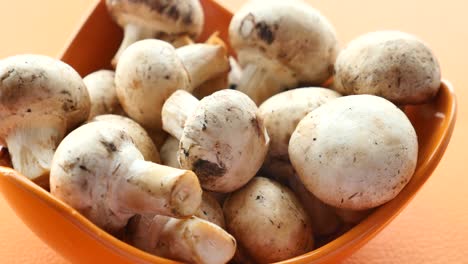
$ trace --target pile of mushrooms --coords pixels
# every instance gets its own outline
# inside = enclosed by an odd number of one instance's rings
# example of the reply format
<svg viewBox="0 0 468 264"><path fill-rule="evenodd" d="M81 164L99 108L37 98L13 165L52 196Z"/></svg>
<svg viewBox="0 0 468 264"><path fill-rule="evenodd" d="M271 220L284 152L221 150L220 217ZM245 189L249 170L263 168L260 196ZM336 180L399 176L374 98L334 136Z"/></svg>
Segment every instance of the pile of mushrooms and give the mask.
<svg viewBox="0 0 468 264"><path fill-rule="evenodd" d="M83 78L68 65L55 59L39 55L19 55L0 60L0 142L3 157L10 154L12 167L74 208L102 229L140 249L159 256L190 263L266 263L286 260L308 252L336 238L364 219L376 208L396 197L411 179L415 171L418 157L418 138L415 130L403 110L405 105L427 103L437 94L441 80L439 64L429 47L415 36L395 31L372 32L356 38L341 50L333 26L319 11L299 0L286 1L274 0L265 5L262 0L251 0L233 16L229 29L229 41L238 56L229 56L226 45L215 33L205 43L195 43L204 26L203 8L198 0L163 1L159 0L107 0L106 4L111 15L124 30L124 39L112 62L115 69L99 69ZM322 86L333 77L332 85Z"/></svg>

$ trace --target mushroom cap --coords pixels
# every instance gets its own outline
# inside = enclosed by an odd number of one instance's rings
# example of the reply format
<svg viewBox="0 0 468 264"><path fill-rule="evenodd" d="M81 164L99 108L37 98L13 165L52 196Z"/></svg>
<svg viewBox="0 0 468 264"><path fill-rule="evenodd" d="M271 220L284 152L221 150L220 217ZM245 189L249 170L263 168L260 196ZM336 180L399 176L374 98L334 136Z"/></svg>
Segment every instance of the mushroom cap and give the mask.
<svg viewBox="0 0 468 264"><path fill-rule="evenodd" d="M202 99L192 115L186 121L180 144L179 159L182 168L192 170L199 178L202 187L208 190L219 192L230 192L239 188L248 182L257 172L264 160L268 149L269 139L262 120L257 114L258 109L254 102L246 95L238 91L232 90L222 90Z"/></svg>
<svg viewBox="0 0 468 264"><path fill-rule="evenodd" d="M155 31L155 36L159 35L176 35L187 34L194 39L201 34L204 23L204 14L199 0L174 0L170 1L158 0L141 0L137 1L131 0L106 0L106 4L109 11L117 23L123 27L128 24L135 24L144 28Z"/></svg>
<svg viewBox="0 0 468 264"><path fill-rule="evenodd" d="M147 39L135 43L129 46L122 54L117 65L115 79L117 94L120 102L125 111L129 116L151 132L154 130L159 132L162 126L161 115L162 106L165 100L175 91L179 89L187 89L190 85L190 81L187 73L173 46L166 42L154 39Z"/></svg>
<svg viewBox="0 0 468 264"><path fill-rule="evenodd" d="M138 149L142 154L145 160L157 163L161 163L158 150L154 143L148 134L145 129L136 122L129 118L117 115L102 115L94 117L91 122L99 121L97 122L108 122L113 125L126 132L132 139L134 143Z"/></svg>
<svg viewBox="0 0 468 264"><path fill-rule="evenodd" d="M286 1L276 0L267 2L256 0L244 5L234 16L230 23L229 34L232 47L236 50L241 66L256 62L259 58L255 54L261 55L286 66L296 74L298 81L313 84L321 84L331 76L338 49L337 38L333 26L318 11L302 1Z"/></svg>
<svg viewBox="0 0 468 264"><path fill-rule="evenodd" d="M115 86L115 75L114 71L106 70L99 70L88 75L83 78L83 82L84 82L87 88L90 98L91 103L91 107L88 119L92 119L96 116L101 115L108 114L125 115L125 113L121 106L119 101L117 97Z"/></svg>
<svg viewBox="0 0 468 264"><path fill-rule="evenodd" d="M350 42L346 48L342 50L337 59L335 66L334 89L343 94L371 94L381 96L395 103L402 104L412 104L423 103L435 96L440 86L441 80L440 67L436 57L427 45L416 37L406 33L395 31L380 31L365 34Z"/></svg>
<svg viewBox="0 0 468 264"><path fill-rule="evenodd" d="M264 166L270 173L280 172L275 167L272 171L268 169L268 164L275 162L284 162L289 163L288 147L290 138L300 120L310 112L325 103L341 96L339 93L329 89L317 87L309 87L290 90L273 96L259 106L259 115L263 120L270 139L270 145L267 157ZM294 176L292 175L281 175L280 178L285 177Z"/></svg>
<svg viewBox="0 0 468 264"><path fill-rule="evenodd" d="M142 155L134 145L129 135L122 130L107 122L93 122L79 127L66 136L57 148L53 160L50 175L50 181L51 193L80 212L98 226L112 232L116 231L125 226L128 220L134 213L120 210L119 199L114 195L121 179L116 176L117 171L123 171L130 166L132 161L143 159Z"/></svg>
<svg viewBox="0 0 468 264"><path fill-rule="evenodd" d="M301 181L307 189L323 202L336 207L357 210L369 209L380 205L394 198L403 188L411 178L416 168L418 149L417 135L411 123L403 112L396 106L384 98L370 95L356 95L338 98L314 110L301 120L290 139L289 148L290 159Z"/></svg>
<svg viewBox="0 0 468 264"><path fill-rule="evenodd" d="M235 237L240 248L244 249L255 261L255 263L270 263L283 260L294 257L307 252L313 248L314 242L312 232L312 228L309 217L297 198L291 190L270 179L261 177L255 177L246 185L242 188L234 192L228 197L223 206L227 230Z"/></svg>
<svg viewBox="0 0 468 264"><path fill-rule="evenodd" d="M57 119L62 120L66 131L70 130L86 120L89 114L90 104L89 94L81 77L72 67L61 61L46 56L30 54L13 56L0 60L0 144L5 145L4 138L13 130L19 126L27 126L36 120L41 120L46 123L48 119Z"/></svg>

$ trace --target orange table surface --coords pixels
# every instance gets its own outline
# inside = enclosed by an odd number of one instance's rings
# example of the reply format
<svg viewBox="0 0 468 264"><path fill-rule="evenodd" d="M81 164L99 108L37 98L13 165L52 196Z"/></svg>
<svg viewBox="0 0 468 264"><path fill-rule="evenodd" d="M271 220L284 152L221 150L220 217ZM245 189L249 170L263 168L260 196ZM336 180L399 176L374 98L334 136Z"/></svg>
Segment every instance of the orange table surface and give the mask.
<svg viewBox="0 0 468 264"><path fill-rule="evenodd" d="M449 148L434 174L412 202L387 228L368 244L343 263L468 263L468 151L468 55L468 18L466 12L468 5L467 0L421 1L394 0L390 1L356 0L307 0L314 6L323 12L334 25L343 45L355 37L366 32L383 29L396 29L415 34L427 42L438 56L444 78L452 82L455 88L459 105L458 120ZM0 25L1 29L0 58L21 53L38 53L53 56L58 56L93 4L94 0L43 0L39 1L27 0L0 0ZM68 263L59 254L53 251L33 234L14 213L0 195L0 263ZM224 5L232 10L236 10L244 1L238 0L220 0Z"/></svg>

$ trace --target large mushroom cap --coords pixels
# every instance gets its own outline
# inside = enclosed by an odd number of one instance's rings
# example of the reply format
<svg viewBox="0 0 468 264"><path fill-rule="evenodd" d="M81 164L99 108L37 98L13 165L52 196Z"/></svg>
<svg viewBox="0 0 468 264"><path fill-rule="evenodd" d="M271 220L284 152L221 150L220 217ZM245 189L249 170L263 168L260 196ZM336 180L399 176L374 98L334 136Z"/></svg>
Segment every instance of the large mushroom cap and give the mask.
<svg viewBox="0 0 468 264"><path fill-rule="evenodd" d="M418 149L417 135L412 125L404 113L395 105L383 98L369 95L356 95L338 98L314 110L301 120L291 138L289 145L289 153L290 159L301 181L308 190L325 203L336 207L357 210L369 209L380 205L394 198L410 180L416 168Z"/></svg>
<svg viewBox="0 0 468 264"><path fill-rule="evenodd" d="M187 34L195 39L202 32L204 20L203 10L201 6L199 0L174 0L170 1L162 0L141 0L137 1L131 0L106 0L107 8L117 22L122 26L132 23L144 28L155 32L155 36L159 34L164 35L172 35Z"/></svg>
<svg viewBox="0 0 468 264"><path fill-rule="evenodd" d="M259 54L284 65L296 74L299 81L314 84L321 84L331 75L338 48L335 30L325 17L309 5L301 1L265 1L257 0L248 3L235 14L231 22L229 30L231 44L238 54L240 65L244 65L258 59L251 54Z"/></svg>
<svg viewBox="0 0 468 264"><path fill-rule="evenodd" d="M412 104L423 103L435 96L440 87L441 79L440 67L436 57L427 45L416 37L406 33L395 31L379 31L365 34L352 41L338 56L335 67L336 74L334 81L334 88L339 92L345 94L371 94L381 96L395 103L402 104Z"/></svg>
<svg viewBox="0 0 468 264"><path fill-rule="evenodd" d="M66 126L66 130L70 130L85 120L89 113L90 103L89 95L81 77L72 67L61 61L46 56L38 55L17 55L0 60L0 137L2 140L9 131L17 126L31 122L37 118L41 119L47 116L54 117L64 120Z"/></svg>

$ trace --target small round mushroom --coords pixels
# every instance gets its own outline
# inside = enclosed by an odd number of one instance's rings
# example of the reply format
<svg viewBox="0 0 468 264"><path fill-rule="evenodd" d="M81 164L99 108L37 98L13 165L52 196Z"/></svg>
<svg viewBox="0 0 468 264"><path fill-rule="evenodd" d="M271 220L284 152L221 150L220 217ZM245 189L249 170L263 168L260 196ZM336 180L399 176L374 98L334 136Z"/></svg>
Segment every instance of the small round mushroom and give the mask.
<svg viewBox="0 0 468 264"><path fill-rule="evenodd" d="M335 66L334 89L343 94L369 94L381 96L397 104L414 104L425 103L436 95L441 83L441 72L437 59L428 46L416 37L406 33L395 31L380 31L366 34L355 39L339 54Z"/></svg>
<svg viewBox="0 0 468 264"><path fill-rule="evenodd" d="M125 131L132 139L134 143L141 153L146 161L150 161L156 163L162 163L157 149L152 140L146 131L137 123L129 118L117 115L108 115L100 115L93 118L90 122L108 122L119 127L121 129Z"/></svg>
<svg viewBox="0 0 468 264"><path fill-rule="evenodd" d="M164 165L176 168L180 168L179 157L178 159L179 145L179 140L171 136L169 136L166 140L162 146L160 151L161 163Z"/></svg>
<svg viewBox="0 0 468 264"><path fill-rule="evenodd" d="M220 227L208 221L199 218L195 216L187 219L178 219L159 215L154 216L137 216L131 220L128 230L130 243L143 250L159 256L181 261L185 263L212 264L228 263L233 256L236 250L236 241L233 237Z"/></svg>
<svg viewBox="0 0 468 264"><path fill-rule="evenodd" d="M219 202L208 192L204 191L202 197L202 202L200 208L195 215L195 216L215 224L219 226L224 229L225 227L225 223L223 211L221 206Z"/></svg>
<svg viewBox="0 0 468 264"><path fill-rule="evenodd" d="M120 105L116 92L114 78L115 80L115 72L108 70L100 70L90 74L83 78L83 81L87 88L90 97L91 105L90 111L88 119L89 120L95 117L95 116L107 114L125 115L124 111Z"/></svg>
<svg viewBox="0 0 468 264"><path fill-rule="evenodd" d="M417 135L411 123L403 112L396 106L384 98L370 95L354 95L335 99L314 110L301 120L290 139L289 148L289 155L292 164L305 187L323 202L335 207L356 210L364 210L379 206L394 198L410 180L416 168L418 149Z"/></svg>
<svg viewBox="0 0 468 264"><path fill-rule="evenodd" d="M74 208L100 227L112 233L121 231L126 225L129 219L137 214L157 214L175 217L188 217L197 212L201 203L202 190L196 176L193 172L164 166L144 160L143 156L129 135L117 126L108 122L94 122L83 125L65 137L58 147L54 156L50 176L51 194Z"/></svg>
<svg viewBox="0 0 468 264"><path fill-rule="evenodd" d="M243 93L233 90L221 90L199 101L188 92L179 89L165 101L162 111L163 130L180 139L179 154L179 161L182 168L194 171L199 178L204 189L225 193L234 191L248 182L257 172L264 160L268 149L269 139L262 120L257 114L258 108L250 98Z"/></svg>
<svg viewBox="0 0 468 264"><path fill-rule="evenodd" d="M86 120L88 116L90 107L90 101L88 93L81 77L72 67L58 60L49 57L38 55L20 55L6 58L0 61L0 145L7 146L12 159L13 168L30 179L43 186L47 186L52 157L57 146L67 132Z"/></svg>
<svg viewBox="0 0 468 264"><path fill-rule="evenodd" d="M189 46L185 49L177 51L169 43L159 40L142 40L133 44L124 51L117 66L115 79L117 95L122 106L127 114L145 128L159 148L164 140L165 136L161 129L161 108L165 100L176 90L183 89L191 92L195 88L193 84L198 84L214 77L229 68L228 60L222 47L208 44L199 44ZM221 68L224 60L226 66ZM204 54L203 58L197 55Z"/></svg>
<svg viewBox="0 0 468 264"><path fill-rule="evenodd" d="M335 208L330 206L326 204L321 201L305 188L296 175L289 178L288 184L301 203L310 218L313 229L314 236L325 236L333 234L339 230L341 224L340 219L335 212Z"/></svg>
<svg viewBox="0 0 468 264"><path fill-rule="evenodd" d="M223 208L228 232L234 236L239 244L239 248L243 249L247 255L257 263L270 263L279 261L294 257L312 250L314 243L310 220L302 206L293 193L287 188L272 180L261 177L254 177L247 185L231 194L225 202Z"/></svg>
<svg viewBox="0 0 468 264"><path fill-rule="evenodd" d="M197 38L202 32L204 21L204 15L199 0L177 0L173 1L151 0L142 0L138 1L126 0L106 0L106 4L109 12L117 23L124 28L124 38L120 47L113 60L113 65L116 65L120 56L126 48L133 43L143 39L156 38L166 40L179 45L189 43L186 41L181 41L181 39Z"/></svg>
<svg viewBox="0 0 468 264"><path fill-rule="evenodd" d="M270 147L264 164L261 170L267 175L274 178L280 182L287 183L289 178L294 177L295 173L289 159L288 148L290 138L300 120L310 112L325 103L336 98L340 97L340 94L332 90L324 88L315 87L311 88L302 88L286 91L273 96L264 102L259 108L259 115L263 120L270 139Z"/></svg>
<svg viewBox="0 0 468 264"><path fill-rule="evenodd" d="M321 15L318 11L302 1L286 1L274 0L267 3L263 1L250 1L236 13L230 23L229 34L232 47L236 50L240 65L243 69L242 76L237 89L249 95L258 105L269 97L285 89L297 87L301 82L310 85L321 85L333 74L333 66L338 50L337 38L334 29L325 17Z"/></svg>

